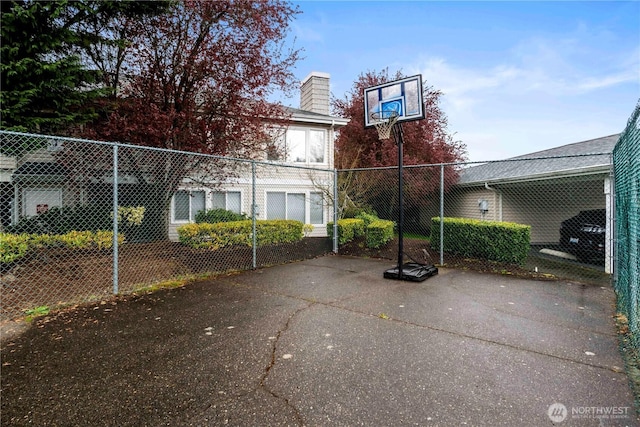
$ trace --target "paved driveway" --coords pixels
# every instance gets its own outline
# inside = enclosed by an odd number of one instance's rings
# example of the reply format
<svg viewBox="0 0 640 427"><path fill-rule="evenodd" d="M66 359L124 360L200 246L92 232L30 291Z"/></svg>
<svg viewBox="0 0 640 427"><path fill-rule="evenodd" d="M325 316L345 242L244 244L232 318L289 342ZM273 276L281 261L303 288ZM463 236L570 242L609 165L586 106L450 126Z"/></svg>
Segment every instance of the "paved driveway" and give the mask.
<svg viewBox="0 0 640 427"><path fill-rule="evenodd" d="M393 262L336 256L327 257L231 275L169 291L86 306L39 321L19 337L2 345L2 425L204 426L209 425L263 426L284 425L394 426L409 425L432 426L538 426L555 424L565 426L638 425L631 394L618 350L613 318L615 299L611 288L563 282L521 280L511 277L441 269L440 274L420 283L385 280L381 275Z"/></svg>

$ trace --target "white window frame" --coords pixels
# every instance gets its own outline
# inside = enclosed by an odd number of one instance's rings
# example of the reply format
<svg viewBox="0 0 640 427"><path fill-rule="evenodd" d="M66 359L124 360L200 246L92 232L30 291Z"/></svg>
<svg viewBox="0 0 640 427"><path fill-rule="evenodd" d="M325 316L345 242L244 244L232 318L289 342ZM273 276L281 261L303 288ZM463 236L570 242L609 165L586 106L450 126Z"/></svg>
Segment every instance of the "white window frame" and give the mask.
<svg viewBox="0 0 640 427"><path fill-rule="evenodd" d="M274 189L266 190L264 196L265 203L264 214L265 219L274 219L268 217L268 197L269 193L285 193L285 219L289 219L288 195L293 194L303 194L305 199L304 201L305 211L305 219L304 224L311 224L315 226L321 226L326 225L327 219L326 204L322 192L308 189L300 190L291 188L287 189ZM319 194L322 201L322 223L311 223L311 193Z"/></svg>
<svg viewBox="0 0 640 427"><path fill-rule="evenodd" d="M200 192L204 193L205 210L208 204L207 190L200 188L192 188L186 189L178 189L173 195L171 201L171 222L177 224L185 224L194 222L190 219L195 215L192 211L193 207L191 201L191 193L195 193ZM190 194L189 211L188 220L179 219L179 220L175 218L175 197L178 192L186 192Z"/></svg>
<svg viewBox="0 0 640 427"><path fill-rule="evenodd" d="M308 208L309 220L308 224L315 225L325 225L327 221L326 220L326 207L323 193L319 191L308 191L308 202L309 210ZM311 207L312 201L311 194L318 194L320 198L321 202L320 210L322 217L322 222L318 223L311 222Z"/></svg>
<svg viewBox="0 0 640 427"><path fill-rule="evenodd" d="M309 127L291 126L286 131L284 135L277 143L281 148L284 148L284 161L288 163L314 165L329 165L329 154L328 150L329 144L329 134L326 129ZM305 144L304 153L305 151L304 161L294 161L291 157L289 139L290 131L304 131L304 146ZM322 154L323 160L319 162L310 161L311 145L311 132L317 132L322 134L323 138L323 147Z"/></svg>
<svg viewBox="0 0 640 427"><path fill-rule="evenodd" d="M21 202L21 217L30 217L38 215L27 215L27 205L29 204L27 198L29 193L38 191L43 192L57 193L57 205L49 206L49 209L56 207L62 207L63 205L62 189L55 187L26 187L22 189L21 193L22 198Z"/></svg>
<svg viewBox="0 0 640 427"><path fill-rule="evenodd" d="M213 198L215 193L219 193L224 194L225 198L225 205L224 209L229 211L229 203L227 195L229 193L238 193L240 198L240 212L236 213L242 214L244 211L243 206L244 206L243 202L244 198L243 197L244 195L242 190L238 189L217 189L219 190L214 190L210 192L210 196L208 199L209 204L206 209L214 209Z"/></svg>

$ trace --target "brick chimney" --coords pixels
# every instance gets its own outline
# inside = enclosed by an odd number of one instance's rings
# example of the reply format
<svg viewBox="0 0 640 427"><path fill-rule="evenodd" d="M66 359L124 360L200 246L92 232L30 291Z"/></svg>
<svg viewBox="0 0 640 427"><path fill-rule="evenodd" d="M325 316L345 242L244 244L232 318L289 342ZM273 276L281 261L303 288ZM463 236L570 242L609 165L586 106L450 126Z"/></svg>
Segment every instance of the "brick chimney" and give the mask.
<svg viewBox="0 0 640 427"><path fill-rule="evenodd" d="M328 73L316 72L312 72L301 82L300 99L300 109L326 115L329 115L329 103L330 93L329 82L330 76Z"/></svg>

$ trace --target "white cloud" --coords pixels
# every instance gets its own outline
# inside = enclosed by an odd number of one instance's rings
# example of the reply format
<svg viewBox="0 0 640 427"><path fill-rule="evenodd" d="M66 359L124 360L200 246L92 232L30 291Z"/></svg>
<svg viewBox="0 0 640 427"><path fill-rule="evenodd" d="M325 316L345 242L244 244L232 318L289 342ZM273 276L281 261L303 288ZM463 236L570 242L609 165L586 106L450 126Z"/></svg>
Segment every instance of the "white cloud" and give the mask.
<svg viewBox="0 0 640 427"><path fill-rule="evenodd" d="M428 84L442 91L441 107L449 118L449 130L467 145L470 161L493 160L538 151L561 145L604 136L620 132L640 93L640 49L618 49L616 53L607 54L574 37L559 39L546 39L539 36L518 42L492 63L488 59L482 65L449 58L423 56L407 69L414 73L421 73Z"/></svg>

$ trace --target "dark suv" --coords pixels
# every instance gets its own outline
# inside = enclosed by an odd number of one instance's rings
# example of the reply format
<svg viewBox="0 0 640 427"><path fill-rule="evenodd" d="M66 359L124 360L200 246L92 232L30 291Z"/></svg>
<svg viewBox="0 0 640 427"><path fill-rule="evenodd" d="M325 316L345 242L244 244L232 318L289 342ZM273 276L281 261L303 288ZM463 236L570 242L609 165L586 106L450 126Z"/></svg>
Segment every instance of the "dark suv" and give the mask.
<svg viewBox="0 0 640 427"><path fill-rule="evenodd" d="M594 261L600 263L604 263L605 251L606 225L606 212L603 208L598 210L592 210L582 211L577 215L562 222L560 229L560 246L569 253L574 254L580 261Z"/></svg>

